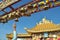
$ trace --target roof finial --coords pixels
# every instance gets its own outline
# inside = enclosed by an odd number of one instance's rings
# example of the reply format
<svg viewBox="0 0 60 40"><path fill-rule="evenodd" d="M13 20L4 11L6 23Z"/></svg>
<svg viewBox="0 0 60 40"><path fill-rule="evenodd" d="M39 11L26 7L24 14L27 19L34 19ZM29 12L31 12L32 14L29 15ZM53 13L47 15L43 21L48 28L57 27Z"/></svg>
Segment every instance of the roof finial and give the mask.
<svg viewBox="0 0 60 40"><path fill-rule="evenodd" d="M43 22L46 21L46 15L42 20Z"/></svg>
<svg viewBox="0 0 60 40"><path fill-rule="evenodd" d="M47 18L45 16L42 20L43 23L51 23L51 21L45 19Z"/></svg>

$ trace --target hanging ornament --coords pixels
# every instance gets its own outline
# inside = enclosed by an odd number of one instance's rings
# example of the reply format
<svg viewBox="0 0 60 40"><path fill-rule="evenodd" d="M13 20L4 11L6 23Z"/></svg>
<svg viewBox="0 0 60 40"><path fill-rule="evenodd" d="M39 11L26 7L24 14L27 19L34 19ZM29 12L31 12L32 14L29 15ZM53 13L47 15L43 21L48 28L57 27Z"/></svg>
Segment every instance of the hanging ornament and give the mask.
<svg viewBox="0 0 60 40"><path fill-rule="evenodd" d="M27 9L32 9L33 7L30 3L27 7Z"/></svg>
<svg viewBox="0 0 60 40"><path fill-rule="evenodd" d="M2 21L3 25L5 23L7 23L7 21L8 20L4 19Z"/></svg>
<svg viewBox="0 0 60 40"><path fill-rule="evenodd" d="M38 5L36 4L33 5L34 8L38 8Z"/></svg>
<svg viewBox="0 0 60 40"><path fill-rule="evenodd" d="M24 14L24 16L31 16L31 14Z"/></svg>
<svg viewBox="0 0 60 40"><path fill-rule="evenodd" d="M50 8L48 6L44 6L44 10L48 10Z"/></svg>
<svg viewBox="0 0 60 40"><path fill-rule="evenodd" d="M46 0L47 5L49 2L49 0Z"/></svg>
<svg viewBox="0 0 60 40"><path fill-rule="evenodd" d="M18 18L15 18L15 22L18 22Z"/></svg>
<svg viewBox="0 0 60 40"><path fill-rule="evenodd" d="M26 12L25 8L21 8L20 11L20 12L25 13Z"/></svg>

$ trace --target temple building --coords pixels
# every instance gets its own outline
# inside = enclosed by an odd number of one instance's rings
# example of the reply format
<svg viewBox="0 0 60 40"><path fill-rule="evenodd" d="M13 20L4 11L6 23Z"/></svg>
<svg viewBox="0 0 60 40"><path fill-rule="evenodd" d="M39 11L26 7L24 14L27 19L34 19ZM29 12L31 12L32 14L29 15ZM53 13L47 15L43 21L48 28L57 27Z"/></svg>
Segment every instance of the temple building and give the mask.
<svg viewBox="0 0 60 40"><path fill-rule="evenodd" d="M28 32L24 34L19 34L18 32L17 36L17 40L60 40L60 24L56 24L51 21L47 20L45 19L47 18L43 18L42 21L40 21L35 27L28 29L30 28L23 28ZM11 34L7 34L7 38L8 40L12 40L13 36L13 33L9 33Z"/></svg>

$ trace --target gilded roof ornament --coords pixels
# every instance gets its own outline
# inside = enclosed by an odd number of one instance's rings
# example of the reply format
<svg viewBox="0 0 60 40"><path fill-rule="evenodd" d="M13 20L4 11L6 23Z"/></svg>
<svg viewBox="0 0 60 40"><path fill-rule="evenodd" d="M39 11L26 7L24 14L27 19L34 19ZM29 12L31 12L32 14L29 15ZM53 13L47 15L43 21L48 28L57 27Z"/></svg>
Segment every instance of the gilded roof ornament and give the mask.
<svg viewBox="0 0 60 40"><path fill-rule="evenodd" d="M51 23L51 21L50 21L45 18L43 18L42 21L42 23Z"/></svg>
<svg viewBox="0 0 60 40"><path fill-rule="evenodd" d="M60 30L60 26L56 24L55 24L51 21L45 19L47 18L43 18L42 21L39 22L38 25L37 24L34 28L28 29L27 30L27 31L32 33L33 32L37 33L38 32L47 32L52 31L56 31Z"/></svg>

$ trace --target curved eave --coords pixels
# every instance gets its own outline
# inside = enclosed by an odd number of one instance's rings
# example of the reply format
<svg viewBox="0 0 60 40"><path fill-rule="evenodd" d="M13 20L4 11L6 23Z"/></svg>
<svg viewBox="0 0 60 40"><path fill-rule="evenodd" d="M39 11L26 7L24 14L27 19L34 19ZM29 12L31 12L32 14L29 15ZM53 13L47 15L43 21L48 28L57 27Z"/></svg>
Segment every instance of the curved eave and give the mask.
<svg viewBox="0 0 60 40"><path fill-rule="evenodd" d="M17 34L17 38L31 38L31 35L29 34ZM13 38L13 34L7 34L6 36L7 38L11 38L12 39Z"/></svg>
<svg viewBox="0 0 60 40"><path fill-rule="evenodd" d="M18 37L16 38L31 38L31 35L29 34L21 34L16 36Z"/></svg>
<svg viewBox="0 0 60 40"><path fill-rule="evenodd" d="M34 33L46 32L49 32L60 31L60 27L55 29L51 29L39 30L31 30L27 29L27 32Z"/></svg>
<svg viewBox="0 0 60 40"><path fill-rule="evenodd" d="M7 34L6 37L12 39L13 38L13 34Z"/></svg>

